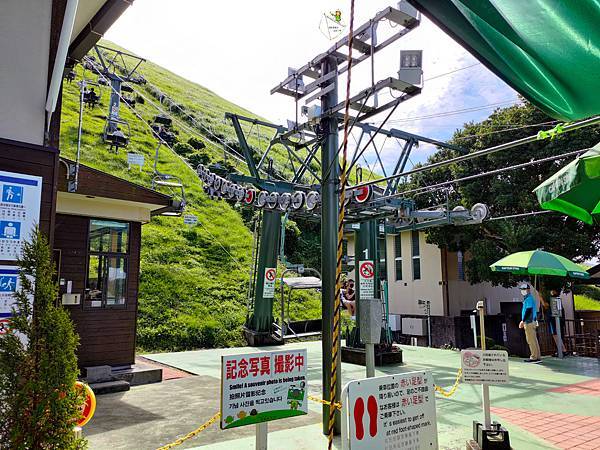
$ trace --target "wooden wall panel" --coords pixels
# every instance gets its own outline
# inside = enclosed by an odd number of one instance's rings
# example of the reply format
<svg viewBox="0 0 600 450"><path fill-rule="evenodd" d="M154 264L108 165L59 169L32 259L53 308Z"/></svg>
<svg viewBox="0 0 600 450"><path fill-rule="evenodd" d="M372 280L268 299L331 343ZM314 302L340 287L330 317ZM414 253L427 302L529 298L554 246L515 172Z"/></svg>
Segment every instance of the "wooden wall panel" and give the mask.
<svg viewBox="0 0 600 450"><path fill-rule="evenodd" d="M98 365L111 365L115 366L133 364L135 357L135 341L137 310L137 300L139 276L139 265L141 234L141 223L130 222L127 299L126 308L85 308L83 302L86 279L88 255L88 241L89 218L76 216L57 214L55 233L55 248L61 251L60 277L73 282L72 292L82 294L82 305L67 306L80 337L80 346L78 352L79 367ZM61 293L65 292L63 287Z"/></svg>

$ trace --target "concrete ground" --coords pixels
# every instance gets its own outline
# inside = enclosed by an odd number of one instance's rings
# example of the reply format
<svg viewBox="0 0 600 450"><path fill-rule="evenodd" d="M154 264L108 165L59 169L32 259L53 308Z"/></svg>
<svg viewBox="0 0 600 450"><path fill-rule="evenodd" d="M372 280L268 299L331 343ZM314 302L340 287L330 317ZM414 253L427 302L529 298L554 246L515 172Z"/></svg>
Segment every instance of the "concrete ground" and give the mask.
<svg viewBox="0 0 600 450"><path fill-rule="evenodd" d="M563 359L545 358L542 365L530 365L512 357L510 363L510 385L490 387L493 417L509 430L512 447L519 450L538 449L600 449L600 361L588 358L571 357ZM156 449L190 432L219 411L220 359L222 355L266 350L251 348L234 348L145 355L148 359L192 373L196 376L170 380L157 384L134 387L129 392L99 396L96 415L83 431L93 449ZM481 419L481 386L461 384L453 397L445 398L438 395L436 401L440 449L463 449L466 440L472 436L472 421ZM326 449L326 439L321 432L321 405L311 402L308 415L269 423L269 449ZM405 365L377 369L379 375L431 369L437 385L450 389L460 365L459 352L418 347L403 347ZM254 426L222 431L215 424L178 448L197 448L219 450L254 449ZM321 342L289 343L286 347L307 348L309 388L310 394L321 397ZM342 374L344 383L364 376L364 367L343 363Z"/></svg>

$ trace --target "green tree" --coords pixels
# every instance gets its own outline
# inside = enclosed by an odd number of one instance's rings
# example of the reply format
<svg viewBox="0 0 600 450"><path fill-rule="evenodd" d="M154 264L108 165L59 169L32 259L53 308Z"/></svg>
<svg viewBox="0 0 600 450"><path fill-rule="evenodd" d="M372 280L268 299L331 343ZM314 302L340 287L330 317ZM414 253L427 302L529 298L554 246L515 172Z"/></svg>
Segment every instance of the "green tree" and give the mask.
<svg viewBox="0 0 600 450"><path fill-rule="evenodd" d="M20 288L16 294L16 302L9 332L0 339L0 423L0 449L79 449L87 447L85 440L74 438L73 427L79 417L83 400L82 395L74 388L78 372L75 351L78 344L78 339L67 311L55 304L57 297L57 287L53 279L54 273L48 243L39 229L24 247L20 267Z"/></svg>
<svg viewBox="0 0 600 450"><path fill-rule="evenodd" d="M469 280L473 283L484 281L507 285L511 284L511 279L508 275L494 273L489 270L489 264L510 253L540 248L580 261L596 256L600 250L599 227L591 227L577 220L553 214L544 214L504 220L484 221L481 225L469 226L447 226L428 230L428 241L455 251L460 249L471 256L465 266ZM451 208L460 205L470 208L474 203L481 202L487 204L491 215L496 217L540 210L537 200L532 190L574 157L569 157L455 184L448 192ZM591 147L600 141L600 125L558 135L553 140L541 140L460 163L416 174L410 182L410 187L425 186L572 151ZM480 123L468 123L455 133L451 142L469 152L475 151L526 137L554 126L552 119L528 103L497 110ZM433 192L415 197L418 207L441 205L445 203L447 190L438 189ZM441 149L429 158L429 163L445 160L460 155L460 151Z"/></svg>

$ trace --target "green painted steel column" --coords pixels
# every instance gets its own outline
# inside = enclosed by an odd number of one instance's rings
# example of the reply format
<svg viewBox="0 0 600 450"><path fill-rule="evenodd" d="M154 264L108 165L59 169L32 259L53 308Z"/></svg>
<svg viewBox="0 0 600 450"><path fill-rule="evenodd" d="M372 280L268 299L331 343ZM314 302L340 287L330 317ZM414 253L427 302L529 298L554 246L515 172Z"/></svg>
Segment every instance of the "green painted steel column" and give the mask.
<svg viewBox="0 0 600 450"><path fill-rule="evenodd" d="M359 261L372 260L374 264L375 276L374 275L375 283L375 298L378 298L379 292L379 273L378 260L379 258L377 240L378 232L378 222L374 220L364 222L360 223L360 227L355 234L355 272L356 326L356 333L353 337L354 342L347 342L346 345L353 347L362 347L360 340L360 304L359 299L361 298L359 278Z"/></svg>
<svg viewBox="0 0 600 450"><path fill-rule="evenodd" d="M321 120L321 127L325 137L321 152L323 177L330 166L331 170L327 179L322 178L321 191L322 200L321 215L321 252L322 294L322 382L322 399L330 400L330 390L331 368L333 351L332 344L333 340L335 285L337 257L338 197L338 189L340 171L337 154L338 150L338 123L336 117L326 117ZM327 85L334 84L335 88L323 97L321 105L323 112L338 104L337 85L338 79L337 74ZM323 63L321 72L323 76L333 71L337 71L337 61L333 58L328 56ZM336 398L339 402L341 391L341 351L338 338L338 374L336 388ZM323 405L323 433L328 435L329 409L328 405ZM335 432L339 435L341 426L339 410L336 414Z"/></svg>
<svg viewBox="0 0 600 450"><path fill-rule="evenodd" d="M251 330L257 332L271 332L273 321L273 298L264 298L263 293L265 272L265 268L277 268L277 248L279 241L279 237L281 226L281 213L270 211L263 211L260 240L256 278L254 305L254 309L247 326Z"/></svg>

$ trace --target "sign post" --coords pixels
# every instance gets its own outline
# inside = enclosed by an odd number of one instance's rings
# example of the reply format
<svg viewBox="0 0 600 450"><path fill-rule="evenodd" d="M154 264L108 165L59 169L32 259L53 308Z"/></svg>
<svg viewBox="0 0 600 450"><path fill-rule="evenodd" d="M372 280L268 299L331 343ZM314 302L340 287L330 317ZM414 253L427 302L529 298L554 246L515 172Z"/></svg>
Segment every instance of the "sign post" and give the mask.
<svg viewBox="0 0 600 450"><path fill-rule="evenodd" d="M562 333L560 320L562 309L562 302L560 297L552 297L550 303L552 316L554 317L555 321L557 341L557 353L559 358L561 359L564 357L563 348Z"/></svg>
<svg viewBox="0 0 600 450"><path fill-rule="evenodd" d="M294 349L290 350L222 356L221 379L221 414L220 425L221 429L229 429L241 426L256 425L256 450L267 450L268 421L308 414L307 363L307 349Z"/></svg>
<svg viewBox="0 0 600 450"><path fill-rule="evenodd" d="M350 450L390 450L400 448L420 450L438 448L434 382L431 373L419 371L352 381L346 385L342 399L343 406L342 415L342 448Z"/></svg>

